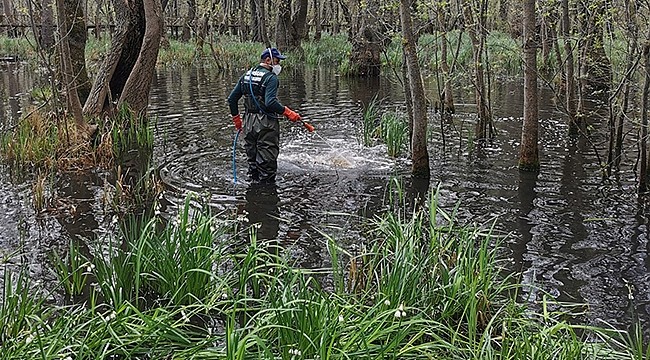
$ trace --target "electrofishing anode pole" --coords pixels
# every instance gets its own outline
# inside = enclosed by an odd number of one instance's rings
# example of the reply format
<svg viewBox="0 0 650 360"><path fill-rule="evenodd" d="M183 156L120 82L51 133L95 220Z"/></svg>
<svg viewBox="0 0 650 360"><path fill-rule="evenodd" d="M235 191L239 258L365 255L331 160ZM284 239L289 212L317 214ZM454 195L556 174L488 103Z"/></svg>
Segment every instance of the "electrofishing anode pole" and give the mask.
<svg viewBox="0 0 650 360"><path fill-rule="evenodd" d="M303 125L308 131L309 132L314 132L314 126L305 121L301 119L300 121L301 121Z"/></svg>
<svg viewBox="0 0 650 360"><path fill-rule="evenodd" d="M241 132L241 129L238 129L235 135L235 137L233 143L232 160L232 164L233 178L234 184L237 184L236 160L236 148L238 140L238 138Z"/></svg>

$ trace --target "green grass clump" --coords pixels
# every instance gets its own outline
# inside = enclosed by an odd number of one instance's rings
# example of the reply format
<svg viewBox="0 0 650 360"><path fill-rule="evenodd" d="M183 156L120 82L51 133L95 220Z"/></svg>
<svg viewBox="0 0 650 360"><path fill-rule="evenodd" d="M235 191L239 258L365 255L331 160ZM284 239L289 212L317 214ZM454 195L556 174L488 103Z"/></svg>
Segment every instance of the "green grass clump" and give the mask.
<svg viewBox="0 0 650 360"><path fill-rule="evenodd" d="M290 251L274 242L258 241L253 227L245 245L232 236L230 223L192 210L189 199L177 218L164 224L158 217L129 227L113 241L121 246L108 247L76 263L88 263L85 272L89 296L75 305L63 306L45 302L38 296L29 296L30 280L23 273L21 282L6 281L2 297L2 355L7 359L78 357L82 358L269 359L586 359L640 359L649 351L642 344L642 336L566 323L567 314L550 311L552 301L545 301L539 314L514 301L520 286L504 276L497 254L501 243L492 235L491 226L472 227L458 226L454 215L438 207L437 195L433 192L418 211L410 211L398 186L386 213L366 224L365 241L354 254L339 246L335 240L325 235L323 239L331 257L331 268L305 269L291 260ZM62 286L63 292L84 287ZM59 279L72 279L64 271Z"/></svg>
<svg viewBox="0 0 650 360"><path fill-rule="evenodd" d="M302 45L304 51L305 63L312 66L338 66L341 64L345 63L350 54L351 48L351 44L347 41L347 36L343 34L331 35L324 32L319 42L311 41L304 42Z"/></svg>
<svg viewBox="0 0 650 360"><path fill-rule="evenodd" d="M380 137L387 147L387 152L389 156L394 157L400 156L403 149L405 147L408 136L408 123L406 118L395 110L383 113L380 120Z"/></svg>
<svg viewBox="0 0 650 360"><path fill-rule="evenodd" d="M375 95L371 101L364 109L362 119L360 135L361 144L368 147L374 145L377 134L379 118L379 101Z"/></svg>

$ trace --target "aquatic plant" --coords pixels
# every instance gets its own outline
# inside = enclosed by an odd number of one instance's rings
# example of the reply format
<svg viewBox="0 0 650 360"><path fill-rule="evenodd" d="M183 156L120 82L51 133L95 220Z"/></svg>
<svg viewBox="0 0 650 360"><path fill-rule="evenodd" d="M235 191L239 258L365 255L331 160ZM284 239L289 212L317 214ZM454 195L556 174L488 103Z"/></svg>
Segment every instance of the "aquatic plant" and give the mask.
<svg viewBox="0 0 650 360"><path fill-rule="evenodd" d="M360 135L361 133L361 142L363 146L373 146L374 144L378 129L379 113L379 101L377 96L374 96L370 103L365 106L363 110Z"/></svg>
<svg viewBox="0 0 650 360"><path fill-rule="evenodd" d="M342 70L339 66L347 61L351 50L351 46L345 34L333 35L326 33L324 33L319 41L311 41L303 42L302 46L304 53L305 63L312 66L319 66L334 67L335 69ZM340 71L344 73L346 71Z"/></svg>
<svg viewBox="0 0 650 360"><path fill-rule="evenodd" d="M408 124L404 116L400 116L400 113L396 111L389 111L382 114L380 121L380 136L385 145L386 143L388 155L392 157L399 157L408 137Z"/></svg>
<svg viewBox="0 0 650 360"><path fill-rule="evenodd" d="M27 296L27 281L3 293L3 326L4 340L0 345L4 358L58 358L69 356L88 358L206 358L406 359L425 358L448 359L573 359L577 358L634 359L646 352L636 337L630 342L619 332L566 323L570 314L548 310L551 304L544 303L539 314L514 300L521 286L502 274L498 256L500 239L492 234L491 226L460 226L454 214L439 208L435 191L417 210L409 210L400 183L395 181L393 204L370 223L362 251L352 253L324 233L332 263L332 268L301 268L291 260L290 251L273 241L258 241L253 226L244 244L230 233L230 223L195 210L188 199L178 217L166 223L157 218L130 221L115 241L94 252L87 278L97 281L89 289L97 294L83 303L62 307ZM71 278L63 272L59 279Z"/></svg>

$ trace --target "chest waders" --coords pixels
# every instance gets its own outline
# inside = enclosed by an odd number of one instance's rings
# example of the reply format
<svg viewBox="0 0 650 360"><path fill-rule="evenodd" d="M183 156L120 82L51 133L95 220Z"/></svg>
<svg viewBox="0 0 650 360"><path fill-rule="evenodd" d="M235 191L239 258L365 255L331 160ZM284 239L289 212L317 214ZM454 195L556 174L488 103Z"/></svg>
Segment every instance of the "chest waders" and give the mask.
<svg viewBox="0 0 650 360"><path fill-rule="evenodd" d="M268 70L262 71L257 69L251 69L248 74L248 86L242 86L242 89L247 88L250 90L250 94L245 94L245 99L244 103L245 111L244 117L245 149L249 167L248 174L251 180L263 183L271 183L275 182L277 170L277 159L279 154L280 130L278 118L273 114L267 113L262 105L264 104L265 92L263 81L266 75L270 73ZM246 76L244 76L242 81L245 81Z"/></svg>

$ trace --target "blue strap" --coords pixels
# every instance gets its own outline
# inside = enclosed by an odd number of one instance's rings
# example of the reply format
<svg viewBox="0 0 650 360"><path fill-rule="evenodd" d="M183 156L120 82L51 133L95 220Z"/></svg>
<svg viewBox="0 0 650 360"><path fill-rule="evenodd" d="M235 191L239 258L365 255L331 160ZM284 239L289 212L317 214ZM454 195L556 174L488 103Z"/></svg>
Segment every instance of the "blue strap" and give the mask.
<svg viewBox="0 0 650 360"><path fill-rule="evenodd" d="M251 68L249 76L249 81L251 96L253 99L259 111L268 116L269 114L262 109L258 101L257 100L255 95L253 91L252 82L252 73L254 68Z"/></svg>

